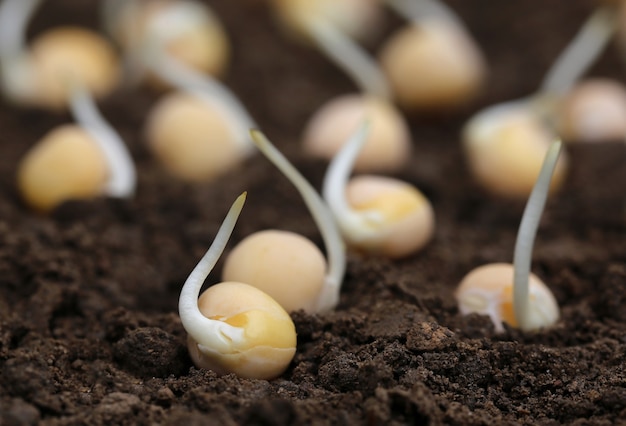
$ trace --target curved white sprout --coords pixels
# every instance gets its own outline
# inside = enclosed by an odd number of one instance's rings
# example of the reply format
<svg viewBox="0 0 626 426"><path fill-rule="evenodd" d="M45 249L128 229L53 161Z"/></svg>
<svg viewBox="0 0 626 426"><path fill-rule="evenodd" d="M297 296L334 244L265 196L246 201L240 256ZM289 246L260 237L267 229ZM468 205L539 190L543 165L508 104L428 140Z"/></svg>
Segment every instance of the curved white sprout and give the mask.
<svg viewBox="0 0 626 426"><path fill-rule="evenodd" d="M367 139L370 127L369 122L364 122L351 137L329 164L324 180L322 194L337 221L342 232L350 241L354 242L366 239L371 234L378 232L378 227L382 224L383 218L380 214L374 210L360 212L353 209L348 202L346 196L346 186L355 161Z"/></svg>
<svg viewBox="0 0 626 426"><path fill-rule="evenodd" d="M383 72L378 65L360 45L333 26L313 18L308 24L307 28L310 35L316 44L334 63L340 67L363 92L384 99L390 99L390 88Z"/></svg>
<svg viewBox="0 0 626 426"><path fill-rule="evenodd" d="M109 171L109 175L104 192L112 197L129 197L134 194L136 186L136 172L133 160L118 133L107 123L99 112L90 94L79 84L73 83L70 99L70 107L75 120L90 134L105 156Z"/></svg>
<svg viewBox="0 0 626 426"><path fill-rule="evenodd" d="M25 51L25 38L26 28L33 14L43 0L4 0L0 5L0 58L3 60L8 57L20 55Z"/></svg>
<svg viewBox="0 0 626 426"><path fill-rule="evenodd" d="M137 34L136 45L127 50L125 63L130 70L131 79L135 81L139 79L141 74L148 70L173 87L197 97L208 103L233 123L233 130L237 135L236 139L244 150L252 151L253 146L249 138L248 129L257 127L256 123L244 106L230 90L218 80L210 75L196 71L168 53L165 45L180 35L180 29L190 25L201 25L218 19L203 4L191 1L180 1L169 6L167 13L162 13L150 22L144 34ZM141 6L137 0L107 0L104 7L105 24L110 33L114 33L114 21L122 8L132 7L138 10ZM137 11L129 15L138 15Z"/></svg>
<svg viewBox="0 0 626 426"><path fill-rule="evenodd" d="M225 322L207 318L200 311L198 305L199 294L204 281L214 267L222 253L230 237L246 199L247 193L244 192L236 199L219 229L213 243L186 280L181 291L179 299L179 315L184 328L187 332L197 343L202 352L226 354L232 352L233 346L241 345L245 338L243 329L232 326Z"/></svg>
<svg viewBox="0 0 626 426"><path fill-rule="evenodd" d="M328 260L328 268L323 288L318 301L318 311L325 311L333 309L339 301L339 294L346 267L346 254L344 244L331 212L320 196L312 186L282 154L273 145L261 131L251 129L250 133L253 140L259 149L288 179L296 188L302 197L319 229L326 248Z"/></svg>
<svg viewBox="0 0 626 426"><path fill-rule="evenodd" d="M515 318L520 329L525 330L529 329L528 325L529 317L529 279L533 245L539 223L549 191L550 181L556 165L562 145L562 141L555 141L550 146L547 152L540 172L527 203L522 217L516 240L513 263L514 269L513 303Z"/></svg>
<svg viewBox="0 0 626 426"><path fill-rule="evenodd" d="M561 53L546 74L540 88L540 92L562 96L567 92L595 61L611 38L617 27L617 19L614 6L606 6L596 10L585 22L576 35Z"/></svg>

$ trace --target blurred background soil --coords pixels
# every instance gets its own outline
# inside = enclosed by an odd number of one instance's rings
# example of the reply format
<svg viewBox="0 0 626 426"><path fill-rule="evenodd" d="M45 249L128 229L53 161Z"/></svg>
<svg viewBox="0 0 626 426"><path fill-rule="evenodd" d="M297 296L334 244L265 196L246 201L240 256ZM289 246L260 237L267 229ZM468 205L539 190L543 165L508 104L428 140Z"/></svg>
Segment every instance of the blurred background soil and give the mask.
<svg viewBox="0 0 626 426"><path fill-rule="evenodd" d="M568 146L572 168L564 189L548 201L536 242L532 269L551 287L563 311L556 327L532 334L509 329L497 335L487 317L460 317L453 296L454 287L469 270L484 263L510 261L524 203L488 197L469 177L459 144L459 128L478 108L526 95L538 87L544 72L595 6L591 0L498 1L494 0L453 0L448 3L460 14L488 57L491 73L486 92L468 109L437 118L409 117L416 148L409 167L398 176L419 187L433 202L437 220L436 236L424 251L399 262L351 254L339 309L326 315L293 314L298 334L297 354L288 370L274 381L248 380L195 369L187 356L184 331L177 316L178 293L186 277L211 242L232 200L245 189L250 195L229 247L256 230L278 227L303 234L322 247L321 238L296 190L259 154L213 184L186 185L169 178L147 151L141 130L147 112L159 95L147 89L120 89L101 103L104 114L127 141L138 167L139 187L135 200L104 199L66 203L47 218L33 213L22 203L15 189L16 162L48 130L71 119L67 115L17 109L5 102L0 103L0 425L230 424L615 424L626 421L626 232L625 218L626 152L623 142ZM327 99L356 90L349 80L319 53L284 37L262 0L206 0L222 20L232 41L233 58L224 80L246 104L264 131L318 188L325 169L324 162L303 157L299 141L306 120ZM79 0L57 0L45 2L29 30L31 36L56 25L77 24L98 28L98 2ZM624 69L613 43L589 74L623 79ZM374 53L387 35L404 23L387 12L384 29L368 46ZM221 263L206 282L218 282Z"/></svg>

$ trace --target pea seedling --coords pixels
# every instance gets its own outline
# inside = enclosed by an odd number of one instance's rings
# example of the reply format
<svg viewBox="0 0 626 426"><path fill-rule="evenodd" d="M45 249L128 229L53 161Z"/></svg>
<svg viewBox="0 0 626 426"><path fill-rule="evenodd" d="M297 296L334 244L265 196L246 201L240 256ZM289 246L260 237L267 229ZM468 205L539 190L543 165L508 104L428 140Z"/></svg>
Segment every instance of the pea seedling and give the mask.
<svg viewBox="0 0 626 426"><path fill-rule="evenodd" d="M485 81L487 68L483 55L456 15L439 0L386 0L389 5L400 15L412 23L395 33L381 50L380 61L398 101L404 108L429 111L446 110L465 104L479 93Z"/></svg>
<svg viewBox="0 0 626 426"><path fill-rule="evenodd" d="M547 147L554 138L554 134L550 130L535 114L533 110L529 108L526 99L492 106L476 114L463 128L463 142L465 154L474 178L490 192L501 197L516 198L527 197L533 186L541 166ZM558 190L564 181L568 166L568 158L564 154L559 160L550 187L552 191Z"/></svg>
<svg viewBox="0 0 626 426"><path fill-rule="evenodd" d="M498 333L503 331L502 321L526 331L552 326L559 318L559 309L554 296L541 280L530 272L533 245L542 212L544 208L549 189L549 183L557 162L562 143L557 141L552 143L546 155L541 171L529 198L520 225L515 246L513 264L498 263L482 266L474 270L464 277L455 293L461 314L479 313L489 315Z"/></svg>
<svg viewBox="0 0 626 426"><path fill-rule="evenodd" d="M599 9L588 19L572 42L568 45L548 72L539 91L530 97L493 106L481 111L469 120L463 131L464 146L471 172L485 188L497 195L512 197L523 197L529 194L538 172L546 147L555 136L556 109L563 96L591 64L609 39L614 28L614 17L610 6ZM567 158L563 155L555 172L552 188L556 190L564 180Z"/></svg>
<svg viewBox="0 0 626 426"><path fill-rule="evenodd" d="M250 135L261 152L287 177L300 193L320 230L327 251L328 261L327 266L321 253L317 247L302 236L290 232L280 231L262 231L245 239L234 248L226 260L223 271L223 280L246 282L262 290L278 301L288 311L302 309L308 312L322 312L334 309L338 302L340 289L346 267L345 248L339 231L331 213L318 193L295 168L271 143L261 132L253 130Z"/></svg>
<svg viewBox="0 0 626 426"><path fill-rule="evenodd" d="M145 128L146 138L154 154L171 174L183 180L193 182L207 182L226 172L254 152L247 130L256 126L254 121L239 100L224 86L211 76L197 72L160 48L158 44L151 43L144 52L145 63L160 79L177 88L178 92L167 95L158 102L149 113Z"/></svg>
<svg viewBox="0 0 626 426"><path fill-rule="evenodd" d="M170 174L180 179L191 182L209 182L230 170L255 151L246 130L255 126L254 121L236 98L223 86L207 75L201 75L166 55L160 55L151 68L160 70L158 74L180 90L164 96L149 112L144 130L149 147Z"/></svg>
<svg viewBox="0 0 626 426"><path fill-rule="evenodd" d="M224 72L230 55L229 43L224 30L217 17L205 4L191 0L109 0L104 3L104 23L108 33L120 44L126 53L127 61L133 80L138 80L146 69L142 60L147 42L158 44L160 49L186 66L198 72L218 76ZM159 85L168 84L161 77L149 70L148 81Z"/></svg>
<svg viewBox="0 0 626 426"><path fill-rule="evenodd" d="M573 88L566 96L558 109L557 124L560 133L566 141L592 142L622 140L626 139L626 88L622 83L606 78L593 78L582 81Z"/></svg>
<svg viewBox="0 0 626 426"><path fill-rule="evenodd" d="M63 27L50 30L40 35L34 40L29 49L25 48L25 29L40 0L5 0L0 6L0 65L2 69L2 89L6 96L12 101L18 104L58 110L66 107L70 96L66 82L70 79L79 83L94 96L99 97L107 95L117 85L119 78L118 59L114 51L106 40L89 30L76 27Z"/></svg>
<svg viewBox="0 0 626 426"><path fill-rule="evenodd" d="M136 182L136 173L132 159L119 135L101 116L88 92L83 88L75 84L71 92L70 107L75 119L80 125L65 125L53 130L28 152L18 166L17 181L18 187L25 201L34 208L43 212L49 211L64 201L71 199L91 198L101 194L117 197L131 197L134 193Z"/></svg>
<svg viewBox="0 0 626 426"><path fill-rule="evenodd" d="M395 171L404 166L411 150L409 129L400 113L389 101L390 93L385 76L375 61L354 39L374 27L371 23L379 13L377 1L334 0L274 0L274 5L282 22L296 34L313 43L350 77L363 94L342 96L325 103L307 124L303 138L304 151L313 156L331 160L353 130L366 116L371 117L374 128L366 145L356 162L355 169L362 171Z"/></svg>
<svg viewBox="0 0 626 426"><path fill-rule="evenodd" d="M188 347L192 360L197 367L211 369L220 374L233 373L243 378L266 379L275 378L286 370L294 355L296 348L296 334L293 322L285 310L272 298L253 286L238 282L223 282L210 287L198 298L202 285L223 252L245 202L246 192L238 197L231 207L212 244L187 279L181 291L179 301L179 313L182 324L188 334Z"/></svg>
<svg viewBox="0 0 626 426"><path fill-rule="evenodd" d="M329 165L323 184L323 195L332 212L347 243L354 248L394 258L404 257L422 248L431 238L434 232L434 212L428 200L414 186L399 180L380 176L364 175L353 178L348 184L348 179L353 163L367 136L369 125L362 125Z"/></svg>
<svg viewBox="0 0 626 426"><path fill-rule="evenodd" d="M396 108L390 103L382 99L371 96L354 94L341 96L330 101L321 107L310 120L306 127L303 138L304 150L310 155L330 160L335 157L352 132L366 117L370 117L372 122L371 130L364 147L359 154L354 165L355 170L362 172L391 172L399 170L404 167L411 152L411 135L405 120Z"/></svg>

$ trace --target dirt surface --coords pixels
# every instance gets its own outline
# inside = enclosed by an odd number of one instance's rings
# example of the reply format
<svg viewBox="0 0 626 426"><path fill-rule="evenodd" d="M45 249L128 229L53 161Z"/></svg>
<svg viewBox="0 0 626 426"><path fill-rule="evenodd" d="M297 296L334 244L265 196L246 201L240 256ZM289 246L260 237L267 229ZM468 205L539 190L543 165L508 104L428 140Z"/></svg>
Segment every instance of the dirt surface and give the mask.
<svg viewBox="0 0 626 426"><path fill-rule="evenodd" d="M147 89L121 89L101 104L104 113L128 143L138 166L139 188L135 200L104 199L67 203L47 217L33 213L22 203L15 189L16 162L46 131L69 120L67 115L21 110L2 102L0 111L0 425L220 424L433 424L626 424L626 226L625 221L626 151L622 142L568 146L572 168L564 189L549 200L537 238L532 268L552 289L562 309L560 322L549 330L526 334L510 328L497 335L487 317L459 315L453 296L454 287L474 266L510 260L524 202L500 200L486 195L469 177L459 145L459 129L472 113L483 106L525 95L537 87L547 67L594 6L590 0L500 1L492 0L450 1L483 47L492 68L485 94L468 110L436 118L410 117L416 147L409 166L400 176L420 188L432 200L437 218L436 236L426 249L402 262L351 255L338 310L326 315L293 314L298 334L297 354L286 373L272 381L240 379L194 368L186 352L184 331L177 315L178 293L186 277L208 246L233 199L246 189L250 196L230 245L257 230L278 227L303 234L321 246L321 238L297 193L263 157L257 156L211 185L183 185L165 174L147 150L140 130L146 114L159 95ZM326 164L302 156L299 140L305 121L327 99L356 90L347 78L318 53L284 37L273 21L264 2L256 0L208 0L223 21L233 44L233 57L225 81L242 98L262 128L316 186L320 184ZM31 26L32 36L51 26L71 23L95 27L98 23L96 3L79 0L56 0L45 3ZM612 45L590 74L624 78L616 46ZM386 12L384 30L367 45L373 52L401 21ZM220 263L207 282L219 282Z"/></svg>

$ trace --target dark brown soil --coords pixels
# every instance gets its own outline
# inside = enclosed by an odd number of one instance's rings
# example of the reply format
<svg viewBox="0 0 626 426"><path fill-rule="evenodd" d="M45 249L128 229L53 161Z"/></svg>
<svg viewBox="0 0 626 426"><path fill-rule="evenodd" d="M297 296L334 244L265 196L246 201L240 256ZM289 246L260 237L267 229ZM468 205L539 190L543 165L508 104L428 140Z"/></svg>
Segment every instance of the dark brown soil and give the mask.
<svg viewBox="0 0 626 426"><path fill-rule="evenodd" d="M510 261L516 232L524 203L493 199L480 190L468 176L459 145L459 129L468 116L479 107L521 96L536 88L544 71L594 6L591 0L473 0L452 0L451 5L461 14L489 57L492 73L486 93L470 110L435 119L411 118L416 153L402 177L422 189L434 204L438 225L434 241L421 253L398 262L351 255L340 304L335 313L316 316L294 313L298 336L297 354L287 372L274 381L246 380L193 368L186 352L185 334L177 315L178 294L184 279L209 245L232 200L245 189L250 197L232 239L238 241L255 230L278 227L301 233L321 245L320 237L296 191L259 155L212 185L184 185L167 177L147 152L139 129L157 95L146 90L121 89L102 104L103 110L130 146L140 172L137 199L66 203L47 218L28 211L15 192L14 181L17 160L49 129L70 119L65 115L19 110L3 102L0 108L0 425L221 424L458 424L626 424L626 151L622 142L567 147L573 164L566 187L548 202L536 242L533 269L553 290L563 311L557 326L534 334L508 329L498 336L486 317L459 315L452 292L465 273L482 263ZM314 184L319 186L326 164L302 157L298 140L306 120L325 99L355 90L345 76L316 52L284 38L271 19L264 2L256 0L208 0L227 26L235 52L226 81L249 107L263 129ZM32 25L32 35L51 26L70 23L97 26L96 3L82 0L47 1ZM623 79L624 71L613 44L591 73ZM372 50L401 22L387 13L385 31L371 43ZM219 281L219 266L208 282Z"/></svg>

